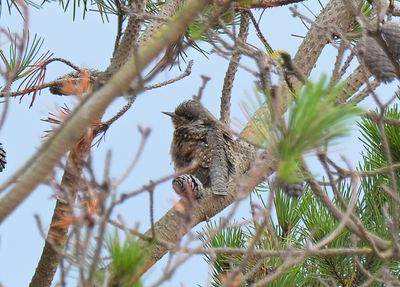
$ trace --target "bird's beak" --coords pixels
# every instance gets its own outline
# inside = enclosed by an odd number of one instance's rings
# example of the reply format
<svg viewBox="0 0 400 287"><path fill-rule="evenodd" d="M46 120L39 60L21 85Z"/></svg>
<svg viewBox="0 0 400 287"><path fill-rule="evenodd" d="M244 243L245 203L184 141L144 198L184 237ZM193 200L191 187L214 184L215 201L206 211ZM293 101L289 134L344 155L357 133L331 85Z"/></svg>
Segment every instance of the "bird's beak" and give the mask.
<svg viewBox="0 0 400 287"><path fill-rule="evenodd" d="M161 112L173 118L177 115L173 112Z"/></svg>

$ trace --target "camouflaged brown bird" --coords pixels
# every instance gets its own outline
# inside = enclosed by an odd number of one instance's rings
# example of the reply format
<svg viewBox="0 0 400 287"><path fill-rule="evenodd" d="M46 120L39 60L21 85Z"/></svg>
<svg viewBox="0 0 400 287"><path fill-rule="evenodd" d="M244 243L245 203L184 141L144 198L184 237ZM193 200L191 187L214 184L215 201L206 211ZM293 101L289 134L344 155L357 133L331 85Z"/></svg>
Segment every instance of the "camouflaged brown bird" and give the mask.
<svg viewBox="0 0 400 287"><path fill-rule="evenodd" d="M188 173L193 175L200 180L204 187L210 187L214 195L227 195L227 186L228 180L235 172L235 142L230 131L196 100L189 100L182 103L176 108L174 112L163 112L171 117L174 128L173 138L170 151L175 170L180 170L189 166L195 162L198 166Z"/></svg>

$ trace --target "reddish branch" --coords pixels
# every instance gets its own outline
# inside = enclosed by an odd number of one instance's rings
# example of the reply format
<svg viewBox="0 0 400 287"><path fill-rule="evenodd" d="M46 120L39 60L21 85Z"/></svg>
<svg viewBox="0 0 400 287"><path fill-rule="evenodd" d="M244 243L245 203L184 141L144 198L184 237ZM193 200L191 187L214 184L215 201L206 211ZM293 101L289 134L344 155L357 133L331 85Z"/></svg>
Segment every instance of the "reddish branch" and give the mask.
<svg viewBox="0 0 400 287"><path fill-rule="evenodd" d="M31 287L44 286L50 286L64 250L67 239L68 230L73 221L71 206L79 187L80 179L83 166L90 149L94 134L94 129L89 128L84 136L79 139L71 150L68 156L63 176L61 182L62 199L57 199L49 229L43 250L30 284Z"/></svg>

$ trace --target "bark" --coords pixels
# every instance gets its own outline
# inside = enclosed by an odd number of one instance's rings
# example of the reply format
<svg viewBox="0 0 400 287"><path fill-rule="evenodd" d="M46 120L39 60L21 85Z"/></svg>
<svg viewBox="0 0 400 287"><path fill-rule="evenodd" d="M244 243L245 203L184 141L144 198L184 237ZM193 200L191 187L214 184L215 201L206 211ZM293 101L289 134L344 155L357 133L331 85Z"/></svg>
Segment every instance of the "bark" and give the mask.
<svg viewBox="0 0 400 287"><path fill-rule="evenodd" d="M342 92L338 97L338 102L342 103L346 102L350 97L356 93L363 84L367 82L371 75L366 69L361 67L362 66L358 66L348 77L345 81L346 84Z"/></svg>
<svg viewBox="0 0 400 287"><path fill-rule="evenodd" d="M134 1L131 5L132 13L135 13L135 15L129 17L127 26L124 31L123 36L112 58L110 66L107 69L108 74L112 74L120 68L130 56L133 56L135 48L137 44L137 39L139 34L142 21L141 17L137 17L144 14L147 0L140 0Z"/></svg>
<svg viewBox="0 0 400 287"><path fill-rule="evenodd" d="M233 87L233 83L239 64L241 58L241 54L239 50L235 49L232 54L225 76L223 86L221 99L220 118L221 122L229 126L230 122L230 114L231 94ZM249 24L249 14L243 11L241 13L241 19L239 32L238 37L241 41L246 42L248 34Z"/></svg>
<svg viewBox="0 0 400 287"><path fill-rule="evenodd" d="M136 17L133 14L129 19L121 41L111 61L111 63L107 70L107 74L111 75L121 67L126 62L128 58L134 56L135 52L138 48L144 46L164 24L163 20L155 21L148 25L144 32L139 36L140 27L142 22L141 17ZM173 16L184 1L182 0L174 0L170 1L167 1L161 8L158 14L159 17L163 19L167 19ZM144 13L146 0L141 0L133 3L134 13L139 16Z"/></svg>
<svg viewBox="0 0 400 287"><path fill-rule="evenodd" d="M89 127L88 133L79 140L71 150L68 157L64 173L61 182L62 199L57 199L44 247L41 256L34 274L31 280L30 287L43 287L50 286L65 247L69 227L72 223L71 216L72 216L70 204L71 199L74 200L78 187L84 163L89 153L93 138L93 130Z"/></svg>
<svg viewBox="0 0 400 287"><path fill-rule="evenodd" d="M69 225L61 225L59 224L65 217L70 215L71 211L69 205L57 199L53 213L46 241L39 261L33 277L32 277L29 287L35 287L50 286L57 268L66 242ZM56 236L52 236L52 234L57 234Z"/></svg>
<svg viewBox="0 0 400 287"><path fill-rule="evenodd" d="M295 66L300 70L303 75L308 76L315 65L321 53L323 48L327 45L334 35L333 33L333 29L338 29L341 34L345 35L354 21L355 19L350 10L342 0L331 0L322 11L316 19L301 44L293 60Z"/></svg>
<svg viewBox="0 0 400 287"><path fill-rule="evenodd" d="M186 1L182 0L169 0L162 6L159 12L158 16L159 16L163 18L169 18L173 16L183 4ZM152 39L154 35L164 24L162 21L153 21L145 30L141 35L139 38L138 42L138 46L142 46L146 44Z"/></svg>

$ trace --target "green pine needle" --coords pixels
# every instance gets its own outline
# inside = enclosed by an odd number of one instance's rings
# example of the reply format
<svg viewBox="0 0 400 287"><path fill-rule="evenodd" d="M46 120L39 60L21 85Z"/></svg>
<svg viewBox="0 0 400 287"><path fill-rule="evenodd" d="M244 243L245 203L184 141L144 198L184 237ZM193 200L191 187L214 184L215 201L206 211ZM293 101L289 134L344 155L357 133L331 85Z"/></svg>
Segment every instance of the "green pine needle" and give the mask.
<svg viewBox="0 0 400 287"><path fill-rule="evenodd" d="M210 237L210 231L213 232L220 225L215 222L210 221L207 224L206 228L204 228L202 233L205 234L201 238L206 248L226 247L241 248L245 248L245 235L240 227L232 227L230 226L224 229L219 231L214 235ZM241 255L227 255L222 253L218 253L214 259L207 254L205 255L207 263L212 264L212 286L221 286L221 275L230 270L241 261Z"/></svg>
<svg viewBox="0 0 400 287"><path fill-rule="evenodd" d="M391 213L391 208L393 201L390 195L383 190L383 186L388 186L389 182L389 178L388 173L381 173L362 178L361 182L361 186L363 193L363 200L360 208L363 221L368 229L385 238L390 238L385 222L385 218L382 209L389 206L389 213ZM381 168L387 167L388 165L384 151L382 147L382 137L377 125L374 121L364 118L358 124L360 128L361 138L365 151L362 153L363 161L359 168L362 170L370 171ZM393 125L384 124L383 128L389 147L392 158L395 163L400 162L400 127ZM400 120L400 109L397 103L385 109L384 117ZM398 178L400 175L400 170L396 169L396 174Z"/></svg>
<svg viewBox="0 0 400 287"><path fill-rule="evenodd" d="M361 129L361 140L363 143L369 158L371 156L375 164L375 168L387 166L383 149L382 148L382 139L376 123L368 119L364 119L359 122L359 126ZM394 162L400 162L400 127L394 125L390 125L384 124L384 131L389 143L389 146ZM396 104L387 109L384 114L385 117L395 119L400 119L400 107Z"/></svg>
<svg viewBox="0 0 400 287"><path fill-rule="evenodd" d="M296 173L299 168L298 163L302 155L327 144L340 137L344 136L348 133L349 129L346 123L348 120L361 113L361 109L357 107L348 105L338 105L336 102L336 97L343 88L343 84L332 88L327 88L327 80L326 76L322 76L318 82L314 83L307 81L305 85L295 92L295 100L289 105L288 114L288 118L286 126L278 131L278 141L277 146L279 162L278 169L278 175L279 179L289 183L298 181Z"/></svg>
<svg viewBox="0 0 400 287"><path fill-rule="evenodd" d="M111 236L105 241L110 254L111 260L110 266L111 276L110 284L107 286L131 287L138 287L143 286L139 280L139 277L145 262L145 258L142 247L139 246L138 242L129 236L121 243L117 232L115 235Z"/></svg>
<svg viewBox="0 0 400 287"><path fill-rule="evenodd" d="M42 45L44 40L35 34L32 40L28 34L27 42L21 60L18 67L16 67L17 63L17 47L18 43L17 42L17 38L14 38L9 47L9 53L8 51L9 56L7 57L3 49L0 49L0 60L5 67L6 67L8 71L16 71L15 80L21 77L33 62L38 54ZM9 32L11 36L11 32L9 31Z"/></svg>
<svg viewBox="0 0 400 287"><path fill-rule="evenodd" d="M285 238L289 237L293 237L295 229L299 222L301 218L301 213L299 209L299 206L301 202L300 198L294 198L290 197L285 193L281 190L278 190L275 194L274 200L274 204L276 212L278 224L278 230L280 237Z"/></svg>

